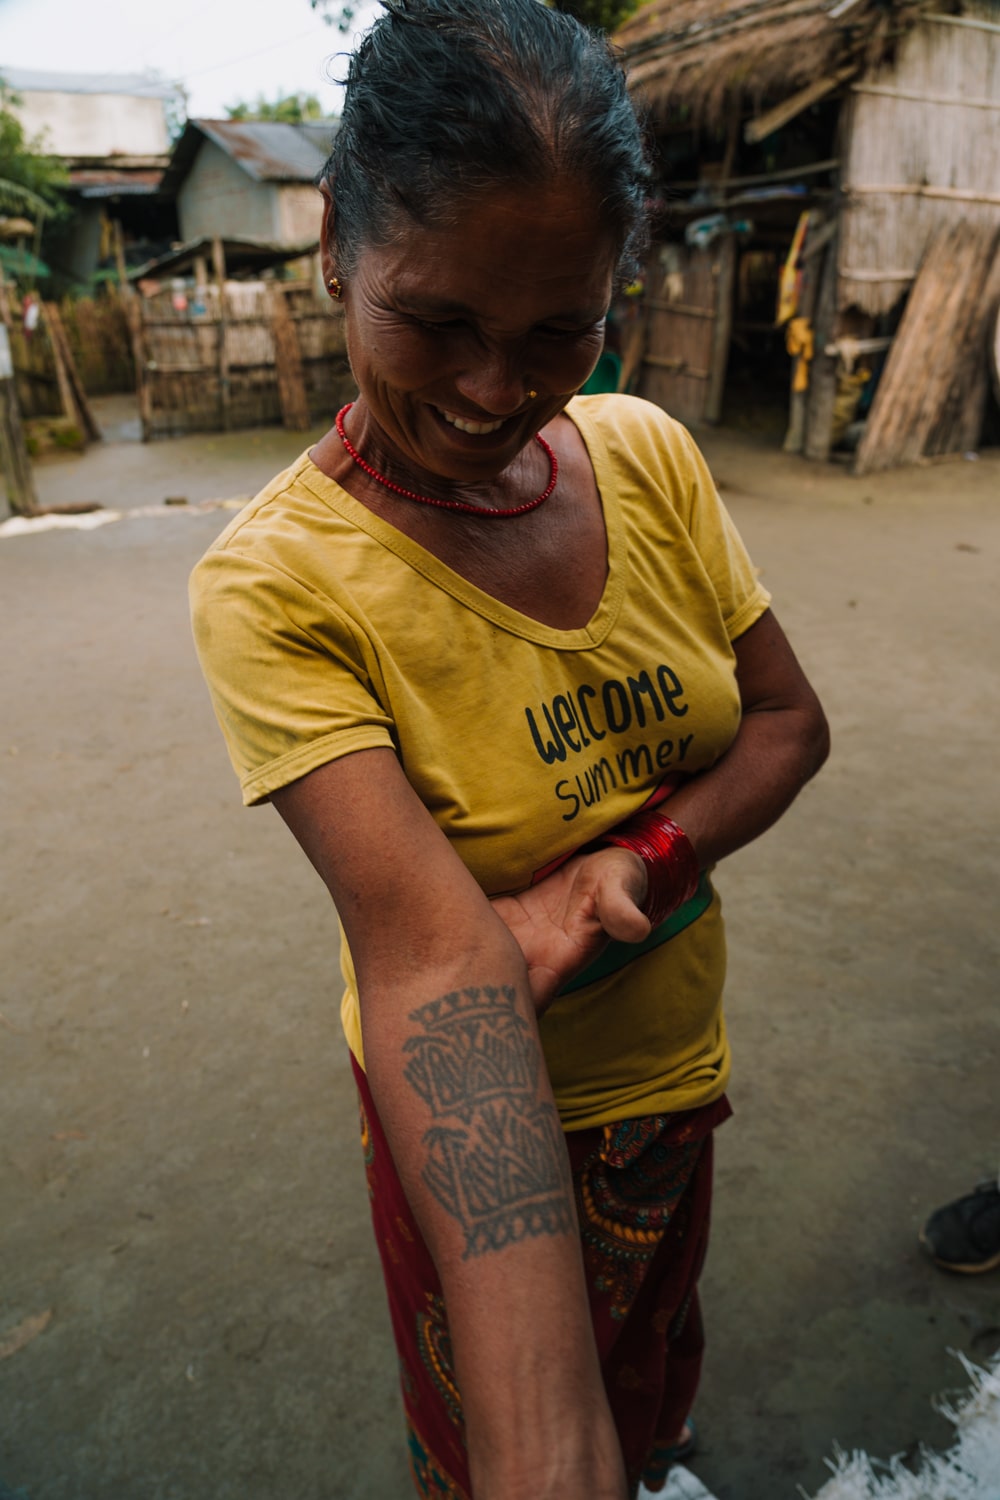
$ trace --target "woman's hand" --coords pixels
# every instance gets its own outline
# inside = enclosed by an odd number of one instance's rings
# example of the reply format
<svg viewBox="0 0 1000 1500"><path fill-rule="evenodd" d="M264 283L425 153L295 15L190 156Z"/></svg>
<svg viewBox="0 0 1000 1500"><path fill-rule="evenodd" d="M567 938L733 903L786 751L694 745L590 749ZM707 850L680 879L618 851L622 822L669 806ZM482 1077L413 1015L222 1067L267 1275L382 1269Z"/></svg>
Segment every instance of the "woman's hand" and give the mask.
<svg viewBox="0 0 1000 1500"><path fill-rule="evenodd" d="M491 904L518 943L527 963L531 997L537 1014L543 1014L564 984L596 959L611 939L631 943L642 942L650 933L650 923L640 909L646 894L646 872L639 857L628 850L612 847L573 857L534 885L516 895L493 898Z"/></svg>
<svg viewBox="0 0 1000 1500"><path fill-rule="evenodd" d="M537 1032L525 962L518 945L415 794L391 749L367 749L339 758L273 794L275 805L328 885L342 920L357 974L367 1078L400 1180L438 1270L446 1302L456 1377L461 1390L473 1493L480 1500L567 1500L585 1493L598 1500L627 1500L620 1447L606 1396L590 1315L568 1157ZM511 1150L530 1156L530 1171L510 1173ZM629 857L628 851L608 851L597 871Z"/></svg>

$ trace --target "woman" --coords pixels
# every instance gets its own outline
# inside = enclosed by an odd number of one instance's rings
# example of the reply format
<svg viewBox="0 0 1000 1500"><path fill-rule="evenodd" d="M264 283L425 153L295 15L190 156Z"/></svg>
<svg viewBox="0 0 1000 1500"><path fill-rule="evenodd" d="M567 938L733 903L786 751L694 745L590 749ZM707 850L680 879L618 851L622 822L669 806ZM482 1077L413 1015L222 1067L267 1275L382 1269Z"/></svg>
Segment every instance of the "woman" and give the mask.
<svg viewBox="0 0 1000 1500"><path fill-rule="evenodd" d="M692 442L664 413L625 396L574 397L600 357L604 314L641 241L648 170L620 71L604 43L536 0L391 0L352 61L340 132L324 177L323 266L330 294L342 302L358 398L326 436L241 513L194 573L197 644L247 803L272 800L328 886L343 926L344 1022L358 1080L373 1210L399 1348L415 1478L423 1495L617 1500L662 1477L696 1387L702 1342L695 1287L707 1235L711 1128L727 1116L728 1051L720 1007L725 947L709 867L773 823L826 756L826 725Z"/></svg>

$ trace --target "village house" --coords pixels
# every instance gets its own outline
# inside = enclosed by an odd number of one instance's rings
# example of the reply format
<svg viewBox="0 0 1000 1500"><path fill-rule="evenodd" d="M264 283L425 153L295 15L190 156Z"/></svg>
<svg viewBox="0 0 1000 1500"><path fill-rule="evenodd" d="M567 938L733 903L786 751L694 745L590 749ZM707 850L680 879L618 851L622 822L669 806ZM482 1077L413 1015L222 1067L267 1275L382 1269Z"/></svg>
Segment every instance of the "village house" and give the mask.
<svg viewBox="0 0 1000 1500"><path fill-rule="evenodd" d="M183 431L223 429L278 421L303 430L350 386L345 357L342 319L325 294L317 255L322 201L315 181L329 154L335 121L300 123L190 119L175 145L161 188L176 204L180 240L169 251L129 273L142 297L130 303L138 396L144 439Z"/></svg>
<svg viewBox="0 0 1000 1500"><path fill-rule="evenodd" d="M660 210L641 311L625 332L622 381L688 422L717 421L745 399L752 408L770 393L784 408L785 448L826 459L837 444L854 444L856 472L976 447L989 414L988 339L1000 294L1000 5L994 0L651 0L618 30L632 90L649 111L658 146L662 182Z"/></svg>
<svg viewBox="0 0 1000 1500"><path fill-rule="evenodd" d="M331 121L294 124L278 122L189 119L174 148L162 189L176 200L180 239L186 243L204 236L235 236L294 246L318 238L319 201L314 180L327 159L336 123Z"/></svg>
<svg viewBox="0 0 1000 1500"><path fill-rule="evenodd" d="M176 217L171 203L161 192L161 181L170 159L168 108L177 93L171 85L144 75L83 75L4 68L2 78L5 102L18 117L29 139L39 138L45 152L62 160L68 172L67 196L75 212L60 234L46 243L46 256L53 269L79 284L87 284L103 259L112 260L125 242L136 259L144 259L177 236Z"/></svg>

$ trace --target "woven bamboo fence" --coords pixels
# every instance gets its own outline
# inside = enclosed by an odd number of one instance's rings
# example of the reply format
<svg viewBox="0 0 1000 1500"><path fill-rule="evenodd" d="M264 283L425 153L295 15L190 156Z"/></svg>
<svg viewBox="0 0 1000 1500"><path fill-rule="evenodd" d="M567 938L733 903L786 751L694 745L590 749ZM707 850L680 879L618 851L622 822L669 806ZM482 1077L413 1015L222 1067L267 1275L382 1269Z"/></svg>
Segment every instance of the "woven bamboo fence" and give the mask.
<svg viewBox="0 0 1000 1500"><path fill-rule="evenodd" d="M893 69L872 70L853 86L846 135L848 147L843 178L846 203L842 219L838 279L838 306L853 306L874 317L890 311L910 289L925 248L938 231L960 219L974 226L1000 223L1000 9L979 0L958 17L927 17L903 40Z"/></svg>
<svg viewBox="0 0 1000 1500"><path fill-rule="evenodd" d="M297 429L333 415L337 402L351 394L342 316L315 301L311 289L265 282L227 282L223 298L216 284L207 284L176 307L169 285L151 298L131 299L130 314L144 440L195 431L216 431L282 423Z"/></svg>
<svg viewBox="0 0 1000 1500"><path fill-rule="evenodd" d="M88 395L101 395L135 391L135 376L129 328L122 297L117 287L111 286L98 298L65 299L60 306L62 320L77 369Z"/></svg>
<svg viewBox="0 0 1000 1500"><path fill-rule="evenodd" d="M59 306L60 319L83 388L89 396L135 390L135 378L128 324L121 297L114 288L96 299L65 299ZM59 415L65 411L57 364L45 318L29 335L23 328L21 301L7 287L3 301L21 410L26 419Z"/></svg>

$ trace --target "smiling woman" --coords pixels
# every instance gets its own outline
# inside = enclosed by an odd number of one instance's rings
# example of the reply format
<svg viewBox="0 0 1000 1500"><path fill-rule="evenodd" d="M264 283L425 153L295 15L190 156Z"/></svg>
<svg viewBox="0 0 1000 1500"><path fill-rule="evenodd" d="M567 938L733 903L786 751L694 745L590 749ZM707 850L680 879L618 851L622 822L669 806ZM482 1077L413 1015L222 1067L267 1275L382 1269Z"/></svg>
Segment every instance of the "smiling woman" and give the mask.
<svg viewBox="0 0 1000 1500"><path fill-rule="evenodd" d="M329 293L343 305L358 396L315 447L261 493L201 561L192 582L196 641L246 802L273 802L328 886L342 923L343 1025L355 1064L373 1214L399 1352L415 1484L434 1500L627 1500L686 1450L703 1346L696 1285L707 1243L712 1129L725 1119L729 1053L721 1006L726 947L710 867L773 823L826 755L826 725L693 442L665 413L626 396L577 396L601 353L606 308L642 243L648 169L619 66L604 41L534 0L391 0L352 60L341 128L324 176L323 259Z"/></svg>
<svg viewBox="0 0 1000 1500"><path fill-rule="evenodd" d="M611 297L618 247L596 215L592 192L576 181L557 178L545 188L546 214L539 217L520 190L507 186L479 190L452 229L411 225L403 242L363 248L344 292L348 353L363 396L350 421L352 442L378 470L400 483L417 478L416 488L433 494L458 482L469 504L479 494L482 508L513 504L512 495L531 488L546 466L530 443L531 438L562 410L590 374L601 352L605 314ZM328 280L340 269L333 211L324 220L323 257ZM321 445L317 459L321 468L328 456Z"/></svg>

